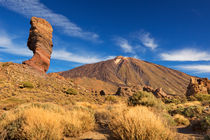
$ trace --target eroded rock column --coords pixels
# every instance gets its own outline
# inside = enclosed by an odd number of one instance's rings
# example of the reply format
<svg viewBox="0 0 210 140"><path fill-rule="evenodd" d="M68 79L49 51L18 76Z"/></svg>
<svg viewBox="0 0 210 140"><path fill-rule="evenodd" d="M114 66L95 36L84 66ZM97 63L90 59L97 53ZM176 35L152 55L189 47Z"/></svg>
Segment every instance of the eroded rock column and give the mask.
<svg viewBox="0 0 210 140"><path fill-rule="evenodd" d="M47 72L47 71L49 68L51 55L52 53L52 49L53 45L52 40L52 35L53 29L51 25L45 19L34 17L32 17L30 23L31 25L30 32L27 44L29 49L32 50L34 55L33 56L30 60L24 61L23 64L26 64L42 72Z"/></svg>

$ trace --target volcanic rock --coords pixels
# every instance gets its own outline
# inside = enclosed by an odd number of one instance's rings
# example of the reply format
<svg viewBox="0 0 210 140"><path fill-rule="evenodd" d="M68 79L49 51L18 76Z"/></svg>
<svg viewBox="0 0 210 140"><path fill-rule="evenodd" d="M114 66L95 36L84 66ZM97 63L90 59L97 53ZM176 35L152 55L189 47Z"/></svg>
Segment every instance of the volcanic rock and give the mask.
<svg viewBox="0 0 210 140"><path fill-rule="evenodd" d="M126 87L120 86L122 87L119 87L115 95L120 96L131 96L135 93L141 90L142 90L141 86Z"/></svg>
<svg viewBox="0 0 210 140"><path fill-rule="evenodd" d="M187 88L191 76L190 76L186 74L163 66L152 63L134 58L128 57L118 56L116 58L92 64L88 64L72 69L68 71L60 72L59 74L64 77L73 79L86 77L90 79L94 79L103 81L113 85L117 87L128 87L136 85L145 86L150 86L155 89L159 87L162 87L165 93L170 94L183 96L186 92ZM86 82L85 80L83 83Z"/></svg>
<svg viewBox="0 0 210 140"><path fill-rule="evenodd" d="M106 94L104 90L101 90L100 93L101 96L105 96Z"/></svg>
<svg viewBox="0 0 210 140"><path fill-rule="evenodd" d="M167 98L171 98L171 96L165 93L162 88L153 89L152 87L148 86L144 86L143 89L143 91L150 92L152 92L154 96L156 96L158 98L162 98L163 99Z"/></svg>
<svg viewBox="0 0 210 140"><path fill-rule="evenodd" d="M186 95L189 96L194 95L198 93L206 94L210 94L210 80L207 79L209 78L197 78L191 77L189 85L188 84Z"/></svg>
<svg viewBox="0 0 210 140"><path fill-rule="evenodd" d="M51 25L44 19L35 17L32 17L30 23L31 25L30 32L27 44L29 49L32 51L33 51L33 57L29 60L23 62L23 64L26 64L42 72L46 72L49 69L50 61L52 50L53 45L52 40L52 35L53 29Z"/></svg>

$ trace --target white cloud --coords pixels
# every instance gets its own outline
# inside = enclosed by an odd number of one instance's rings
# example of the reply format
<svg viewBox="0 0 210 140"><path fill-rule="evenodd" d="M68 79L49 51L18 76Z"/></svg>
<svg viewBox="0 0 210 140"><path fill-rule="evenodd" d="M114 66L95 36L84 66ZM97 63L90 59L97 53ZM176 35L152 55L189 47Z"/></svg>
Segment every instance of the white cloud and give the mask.
<svg viewBox="0 0 210 140"><path fill-rule="evenodd" d="M108 60L113 59L117 56L108 56L103 60Z"/></svg>
<svg viewBox="0 0 210 140"><path fill-rule="evenodd" d="M210 71L210 65L183 65L179 66L174 66L179 69L191 71L197 73L209 73Z"/></svg>
<svg viewBox="0 0 210 140"><path fill-rule="evenodd" d="M139 39L145 47L151 48L153 50L158 47L158 44L156 43L154 38L152 37L151 37L150 33L146 32L141 32L139 35L138 39L139 37Z"/></svg>
<svg viewBox="0 0 210 140"><path fill-rule="evenodd" d="M9 9L25 16L29 18L32 16L42 17L43 18L50 22L53 26L58 27L59 30L70 36L77 37L87 40L95 41L99 41L99 37L96 33L83 31L81 28L72 22L66 17L63 15L55 13L50 9L48 8L38 0L0 0L0 5L1 5Z"/></svg>
<svg viewBox="0 0 210 140"><path fill-rule="evenodd" d="M171 61L210 61L210 53L207 52L194 49L181 49L183 50L178 50L167 53L163 53L160 55L162 60Z"/></svg>
<svg viewBox="0 0 210 140"><path fill-rule="evenodd" d="M27 44L19 44L11 38L11 35L8 35L4 32L0 32L0 52L2 52L10 54L15 54L13 55L32 57L33 55L32 51L30 51L26 45ZM89 63L93 63L104 60L106 58L99 58L95 56L87 56L79 54L72 53L65 50L53 50L52 59L63 60L67 61L80 63L82 64ZM87 54L89 54L88 52Z"/></svg>
<svg viewBox="0 0 210 140"><path fill-rule="evenodd" d="M14 43L12 39L13 38L10 38L7 34L0 32L0 52L4 52L6 53L19 55L24 56L32 56L32 52L26 47L22 47L25 46L26 46L26 44L22 44Z"/></svg>
<svg viewBox="0 0 210 140"><path fill-rule="evenodd" d="M104 60L94 56L87 56L76 54L74 54L65 50L54 50L52 55L52 59L62 60L67 61L81 63L85 64L88 63L93 63L98 62Z"/></svg>
<svg viewBox="0 0 210 140"><path fill-rule="evenodd" d="M116 39L115 37L116 44L122 48L125 53L133 53L133 46L132 46L127 42L129 41L121 37L117 37Z"/></svg>

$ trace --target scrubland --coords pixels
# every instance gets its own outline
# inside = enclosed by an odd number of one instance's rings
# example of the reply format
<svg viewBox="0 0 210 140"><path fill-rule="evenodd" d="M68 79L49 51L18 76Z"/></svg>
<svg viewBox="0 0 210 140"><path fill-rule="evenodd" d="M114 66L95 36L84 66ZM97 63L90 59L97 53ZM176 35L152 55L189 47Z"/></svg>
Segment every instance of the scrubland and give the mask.
<svg viewBox="0 0 210 140"><path fill-rule="evenodd" d="M66 80L60 79L57 77L38 74L29 68L18 64L8 63L0 63L0 139L37 140L58 140L72 138L76 139L85 132L92 131L97 131L101 128L108 133L107 139L128 140L165 140L188 139L193 139L193 136L185 135L178 133L177 128L180 126L193 128L194 132L199 133L199 139L203 136L207 139L210 139L208 132L210 128L210 114L209 110L210 96L199 94L188 99L179 99L179 98L168 101L162 100L157 98L151 93L139 91L129 98L111 95L100 96L87 91L82 87L76 84L70 79Z"/></svg>

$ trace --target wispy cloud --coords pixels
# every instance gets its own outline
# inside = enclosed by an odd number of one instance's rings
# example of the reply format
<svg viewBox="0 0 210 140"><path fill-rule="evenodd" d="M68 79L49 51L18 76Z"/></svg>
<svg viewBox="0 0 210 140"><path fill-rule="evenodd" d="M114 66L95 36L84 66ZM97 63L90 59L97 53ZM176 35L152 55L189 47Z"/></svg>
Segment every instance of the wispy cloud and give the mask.
<svg viewBox="0 0 210 140"><path fill-rule="evenodd" d="M86 56L82 55L69 52L64 49L62 50L54 50L52 55L52 59L62 60L67 61L79 63L85 64L89 63L93 63L98 62L104 60L95 56Z"/></svg>
<svg viewBox="0 0 210 140"><path fill-rule="evenodd" d="M20 56L26 56L28 57L33 56L32 50L31 52L26 45L27 44L20 44L14 40L17 38L12 38L11 36L13 35L8 35L6 32L0 31L0 52L9 53L7 54L12 54ZM98 62L107 59L105 58L100 58L96 56L90 55L92 56L82 55L79 52L78 54L67 51L64 49L62 50L53 50L52 59L61 60L72 62L81 63L81 64L92 63ZM86 54L91 54L87 52Z"/></svg>
<svg viewBox="0 0 210 140"><path fill-rule="evenodd" d="M121 37L118 37L113 40L115 40L117 45L121 47L125 53L133 53L133 46L130 45L128 41L128 40L125 39Z"/></svg>
<svg viewBox="0 0 210 140"><path fill-rule="evenodd" d="M184 49L180 50L177 50L166 53L163 53L160 55L162 60L171 61L210 61L210 53L208 52L202 51L195 49Z"/></svg>
<svg viewBox="0 0 210 140"><path fill-rule="evenodd" d="M155 40L150 34L149 32L140 32L138 35L138 37L141 42L144 46L152 49L153 50L158 47L158 45Z"/></svg>
<svg viewBox="0 0 210 140"><path fill-rule="evenodd" d="M191 71L197 73L209 73L210 71L210 65L182 65L178 66L174 66L179 69Z"/></svg>
<svg viewBox="0 0 210 140"><path fill-rule="evenodd" d="M99 35L95 33L85 31L77 25L69 20L68 18L63 15L55 13L50 9L46 7L43 3L40 2L40 0L0 0L0 5L1 5L9 9L25 16L29 18L32 16L42 17L43 18L50 22L52 25L56 27L64 33L69 36L76 37L87 40L95 41L99 41Z"/></svg>
<svg viewBox="0 0 210 140"><path fill-rule="evenodd" d="M4 52L6 53L18 55L25 56L31 56L32 54L32 53L26 46L26 44L19 44L16 42L15 44L12 38L4 32L0 32L0 52Z"/></svg>
<svg viewBox="0 0 210 140"><path fill-rule="evenodd" d="M116 56L107 56L104 60L114 59Z"/></svg>

